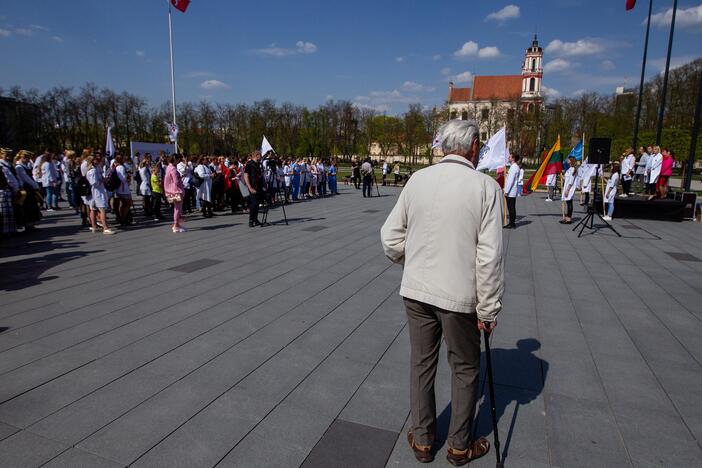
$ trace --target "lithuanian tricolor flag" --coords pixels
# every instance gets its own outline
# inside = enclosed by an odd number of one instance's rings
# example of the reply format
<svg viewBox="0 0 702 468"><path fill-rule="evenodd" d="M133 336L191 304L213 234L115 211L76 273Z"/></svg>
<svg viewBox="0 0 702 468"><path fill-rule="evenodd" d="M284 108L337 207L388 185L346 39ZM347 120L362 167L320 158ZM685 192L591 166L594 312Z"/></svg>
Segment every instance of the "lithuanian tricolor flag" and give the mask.
<svg viewBox="0 0 702 468"><path fill-rule="evenodd" d="M535 191L539 184L546 184L546 176L553 174L558 174L562 172L563 164L563 160L560 143L560 135L559 135L556 142L544 158L538 170L532 175L527 183L524 187L524 190L532 192Z"/></svg>

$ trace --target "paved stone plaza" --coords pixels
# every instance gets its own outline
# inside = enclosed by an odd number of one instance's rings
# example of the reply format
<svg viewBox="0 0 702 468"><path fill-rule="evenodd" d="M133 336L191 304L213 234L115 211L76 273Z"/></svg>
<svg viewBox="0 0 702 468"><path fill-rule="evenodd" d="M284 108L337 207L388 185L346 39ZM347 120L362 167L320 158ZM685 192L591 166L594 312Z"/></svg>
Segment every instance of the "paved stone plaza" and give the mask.
<svg viewBox="0 0 702 468"><path fill-rule="evenodd" d="M187 234L171 234L168 224L144 223L109 237L77 229L80 220L66 211L50 213L37 233L2 242L0 250L0 467L102 467L133 466L221 467L411 467L416 465L406 442L409 411L408 337L399 289L401 270L383 257L378 232L400 189L381 187L381 198L363 199L359 191L343 187L341 196L288 207L290 224L248 229L245 216L222 215L208 220L191 218ZM519 229L505 232L507 247L505 305L493 340L498 414L505 467L681 467L702 466L702 234L701 224L615 220L623 239L604 231L579 238L559 223L560 203L545 203L540 193L518 200ZM448 427L449 375L444 356L437 379L440 440ZM481 405L476 432L492 439L489 408ZM432 466L447 466L443 441ZM494 452L471 465L494 466Z"/></svg>

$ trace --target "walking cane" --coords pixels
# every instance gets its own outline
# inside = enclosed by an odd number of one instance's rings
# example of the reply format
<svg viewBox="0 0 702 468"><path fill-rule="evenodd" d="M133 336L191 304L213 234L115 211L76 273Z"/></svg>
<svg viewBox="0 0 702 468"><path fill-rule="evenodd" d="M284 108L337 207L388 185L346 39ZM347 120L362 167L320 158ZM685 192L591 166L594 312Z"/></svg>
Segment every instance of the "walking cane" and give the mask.
<svg viewBox="0 0 702 468"><path fill-rule="evenodd" d="M495 456L496 454L496 468L502 468L499 438L498 436L498 432L494 386L489 338L490 334L487 328L491 324L485 323L486 327L483 331L485 344L486 362L488 382L490 400L491 404L491 412L493 429Z"/></svg>

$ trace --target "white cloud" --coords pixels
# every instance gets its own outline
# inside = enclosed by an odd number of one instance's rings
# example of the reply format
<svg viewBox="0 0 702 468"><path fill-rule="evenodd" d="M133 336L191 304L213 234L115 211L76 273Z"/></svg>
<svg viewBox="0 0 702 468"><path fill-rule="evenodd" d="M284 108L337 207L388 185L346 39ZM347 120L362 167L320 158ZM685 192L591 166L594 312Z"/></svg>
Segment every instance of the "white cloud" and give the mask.
<svg viewBox="0 0 702 468"><path fill-rule="evenodd" d="M445 67L441 69L441 73L442 75L447 76L451 74L451 68L449 67Z"/></svg>
<svg viewBox="0 0 702 468"><path fill-rule="evenodd" d="M14 30L17 34L29 37L29 36L33 36L34 32L35 31L29 28L18 28Z"/></svg>
<svg viewBox="0 0 702 468"><path fill-rule="evenodd" d="M679 9L676 14L676 27L687 29L685 28L702 28L702 4L685 9ZM662 12L652 15L651 20L652 24L659 27L669 27L672 19L672 8Z"/></svg>
<svg viewBox="0 0 702 468"><path fill-rule="evenodd" d="M31 28L44 31L49 31L49 28L40 25L34 24L30 24L30 28Z"/></svg>
<svg viewBox="0 0 702 468"><path fill-rule="evenodd" d="M548 98L553 98L555 99L560 97L561 96L561 92L553 88L548 87L542 85L541 90L543 95Z"/></svg>
<svg viewBox="0 0 702 468"><path fill-rule="evenodd" d="M62 43L64 41L62 37L58 36L52 36L52 38L51 39L56 42Z"/></svg>
<svg viewBox="0 0 702 468"><path fill-rule="evenodd" d="M492 58L500 56L500 52L498 48L494 46L490 46L482 48L478 51L478 56L481 58Z"/></svg>
<svg viewBox="0 0 702 468"><path fill-rule="evenodd" d="M297 50L298 53L305 54L310 54L315 53L318 49L318 48L314 43L302 41L298 41L296 44Z"/></svg>
<svg viewBox="0 0 702 468"><path fill-rule="evenodd" d="M300 54L312 54L317 52L318 48L316 44L304 41L298 41L295 45L296 48L285 48L277 47L276 44L272 44L268 47L259 49L252 49L251 52L256 54L274 57L282 57Z"/></svg>
<svg viewBox="0 0 702 468"><path fill-rule="evenodd" d="M140 57L144 57L145 55L145 51L141 50L136 50L135 52L136 56Z"/></svg>
<svg viewBox="0 0 702 468"><path fill-rule="evenodd" d="M515 5L508 5L498 11L490 13L486 18L486 21L490 20L501 21L505 21L509 19L514 19L520 17L520 7Z"/></svg>
<svg viewBox="0 0 702 468"><path fill-rule="evenodd" d="M209 71L193 71L184 75L184 78L198 78L209 77L214 75L215 74Z"/></svg>
<svg viewBox="0 0 702 468"><path fill-rule="evenodd" d="M325 101L330 101L334 99L334 96L332 95L328 95L325 97Z"/></svg>
<svg viewBox="0 0 702 468"><path fill-rule="evenodd" d="M432 58L433 61L437 61L441 59L441 55L439 54L435 54Z"/></svg>
<svg viewBox="0 0 702 468"><path fill-rule="evenodd" d="M671 57L670 70L673 70L693 61L698 58L698 56L688 55L683 56L677 56ZM652 67L658 69L659 73L664 73L665 68L666 58L662 57L663 58L659 58L651 60L650 63Z"/></svg>
<svg viewBox="0 0 702 468"><path fill-rule="evenodd" d="M565 42L555 39L548 44L545 50L547 53L559 56L575 56L592 55L600 53L604 51L604 46L599 41L592 39L581 39L574 42Z"/></svg>
<svg viewBox="0 0 702 468"><path fill-rule="evenodd" d="M477 54L479 49L478 44L473 41L469 41L464 43L460 50L455 51L453 55L457 57L464 57L473 56Z"/></svg>
<svg viewBox="0 0 702 468"><path fill-rule="evenodd" d="M11 34L12 33L8 30L0 28L0 37L9 37Z"/></svg>
<svg viewBox="0 0 702 468"><path fill-rule="evenodd" d="M558 58L548 62L544 67L544 73L552 73L565 71L571 69L572 65L569 61L564 59Z"/></svg>
<svg viewBox="0 0 702 468"><path fill-rule="evenodd" d="M376 105L372 105L358 102L354 102L353 105L359 109L363 110L365 109L374 111L378 113L386 113L390 111L390 107L384 104Z"/></svg>
<svg viewBox="0 0 702 468"><path fill-rule="evenodd" d="M395 58L395 61L399 63L403 63L405 61L404 57L403 57L400 56Z"/></svg>
<svg viewBox="0 0 702 468"><path fill-rule="evenodd" d="M582 95L587 93L588 91L585 89L579 89L571 93L573 95L571 96L577 97L582 96Z"/></svg>
<svg viewBox="0 0 702 468"><path fill-rule="evenodd" d="M201 83L200 88L207 90L221 90L230 89L229 85L223 82L218 80L213 79L211 80L206 80Z"/></svg>
<svg viewBox="0 0 702 468"><path fill-rule="evenodd" d="M501 54L498 48L494 46L489 46L480 48L476 42L472 41L468 41L458 50L453 53L454 57L461 58L476 56L476 55L481 58L492 58L497 57Z"/></svg>
<svg viewBox="0 0 702 468"><path fill-rule="evenodd" d="M426 86L412 81L405 81L402 86L402 90L412 92L431 92L435 90L435 88Z"/></svg>
<svg viewBox="0 0 702 468"><path fill-rule="evenodd" d="M473 80L473 76L471 72L470 71L466 71L464 72L459 74L454 77L453 81L457 83L467 83L472 81Z"/></svg>
<svg viewBox="0 0 702 468"><path fill-rule="evenodd" d="M600 68L603 70L608 71L612 70L617 67L616 66L614 62L610 60L605 60L600 63Z"/></svg>

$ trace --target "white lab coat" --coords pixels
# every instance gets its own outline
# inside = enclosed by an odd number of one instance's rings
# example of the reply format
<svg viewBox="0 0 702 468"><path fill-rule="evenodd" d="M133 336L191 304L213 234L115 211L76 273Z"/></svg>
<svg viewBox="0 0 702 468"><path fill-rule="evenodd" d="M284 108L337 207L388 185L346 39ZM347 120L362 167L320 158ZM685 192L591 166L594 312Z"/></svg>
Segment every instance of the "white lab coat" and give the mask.
<svg viewBox="0 0 702 468"><path fill-rule="evenodd" d="M197 195L198 199L206 201L211 202L212 173L208 167L200 163L195 169L195 174L204 179L200 187L197 187Z"/></svg>
<svg viewBox="0 0 702 468"><path fill-rule="evenodd" d="M139 190L142 196L152 196L151 181L151 171L148 166L144 166L139 169L139 173L141 180Z"/></svg>
<svg viewBox="0 0 702 468"><path fill-rule="evenodd" d="M657 182L661 172L662 166L663 155L660 153L654 155L651 159L651 165L650 172L649 183L653 184Z"/></svg>
<svg viewBox="0 0 702 468"><path fill-rule="evenodd" d="M633 175L635 169L636 161L634 154L629 154L622 160L621 169L621 173L624 180L631 180L633 177L627 174L631 171Z"/></svg>
<svg viewBox="0 0 702 468"><path fill-rule="evenodd" d="M571 167L566 171L563 186L562 197L562 201L571 201L576 191L578 181L579 177L575 167Z"/></svg>
<svg viewBox="0 0 702 468"><path fill-rule="evenodd" d="M520 170L518 163L512 163L508 171L505 182L504 186L504 190L505 196L513 198L517 197L518 191L518 182Z"/></svg>
<svg viewBox="0 0 702 468"><path fill-rule="evenodd" d="M607 203L613 203L615 199L620 176L619 177L619 173L614 173L608 181L605 189L604 198Z"/></svg>

